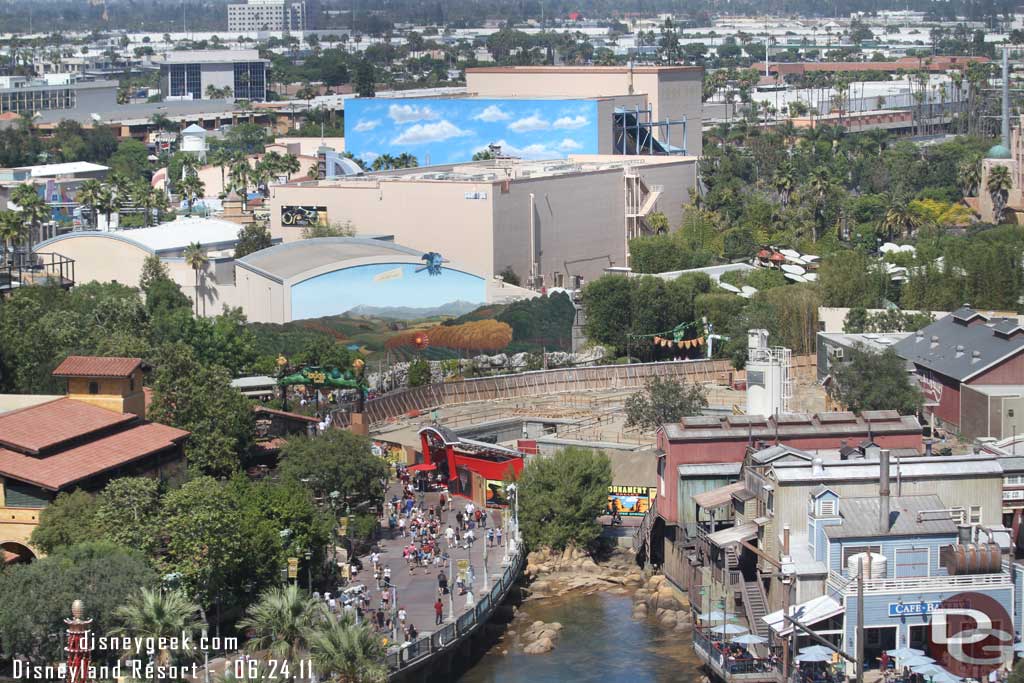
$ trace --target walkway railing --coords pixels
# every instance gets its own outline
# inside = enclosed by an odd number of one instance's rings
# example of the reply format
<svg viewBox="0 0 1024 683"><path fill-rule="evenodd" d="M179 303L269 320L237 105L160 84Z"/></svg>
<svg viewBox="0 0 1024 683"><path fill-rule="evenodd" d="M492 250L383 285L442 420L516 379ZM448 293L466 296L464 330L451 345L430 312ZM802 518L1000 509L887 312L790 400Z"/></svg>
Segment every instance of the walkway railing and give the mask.
<svg viewBox="0 0 1024 683"><path fill-rule="evenodd" d="M724 653L716 648L716 644L722 641L713 639L702 629L693 629L693 641L694 649L698 656L702 660L726 681L733 680L756 681L782 681L782 674L780 665L777 661L761 658L731 659Z"/></svg>
<svg viewBox="0 0 1024 683"><path fill-rule="evenodd" d="M495 579L489 591L482 594L474 607L468 609L457 618L454 623L448 623L437 631L424 635L389 652L386 657L386 664L392 677L407 668L452 647L489 620L493 612L502 602L521 571L525 558L525 551L521 545L499 578Z"/></svg>

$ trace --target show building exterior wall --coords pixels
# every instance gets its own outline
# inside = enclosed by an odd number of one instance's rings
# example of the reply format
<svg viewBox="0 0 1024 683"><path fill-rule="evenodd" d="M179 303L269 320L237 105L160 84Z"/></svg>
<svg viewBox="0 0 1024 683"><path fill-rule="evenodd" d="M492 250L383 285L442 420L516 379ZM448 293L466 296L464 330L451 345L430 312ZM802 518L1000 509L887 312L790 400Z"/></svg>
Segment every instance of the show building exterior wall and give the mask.
<svg viewBox="0 0 1024 683"><path fill-rule="evenodd" d="M349 222L357 235L394 235L394 242L426 251L436 251L468 270L489 279L509 265L525 281L531 270L531 225L534 233L533 248L544 283L551 287L558 272L568 276L581 275L588 280L601 276L608 265L626 266L624 174L622 166L505 181L398 180L372 175L359 179L272 186L269 201L272 237L288 242L301 238L302 227L282 225L282 207L318 205L326 210L328 223ZM632 157L573 155L569 161L634 161L637 174L649 185L664 187L654 209L665 213L672 225L680 224L689 189L696 183L696 159L692 157ZM451 167L438 167L439 173Z"/></svg>
<svg viewBox="0 0 1024 683"><path fill-rule="evenodd" d="M703 68L691 66L653 67L648 66L620 67L488 67L470 68L466 70L467 90L478 97L602 97L644 94L651 105L653 118L657 121L667 118L675 120L685 116L687 120L686 149L688 155L699 156L702 152L702 98ZM654 135L661 139L659 132Z"/></svg>

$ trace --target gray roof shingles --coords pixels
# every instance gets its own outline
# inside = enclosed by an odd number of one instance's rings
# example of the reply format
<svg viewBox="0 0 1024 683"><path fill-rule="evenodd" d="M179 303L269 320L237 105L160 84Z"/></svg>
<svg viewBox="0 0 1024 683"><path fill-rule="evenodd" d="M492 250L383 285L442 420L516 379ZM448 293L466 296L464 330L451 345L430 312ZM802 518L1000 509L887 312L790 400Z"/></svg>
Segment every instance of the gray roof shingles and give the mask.
<svg viewBox="0 0 1024 683"><path fill-rule="evenodd" d="M842 525L825 527L825 533L831 538L860 538L877 536L881 534L892 536L941 535L951 535L957 532L956 525L949 516L940 516L935 514L925 515L919 521L918 512L940 510L945 507L938 495L917 495L913 496L890 497L890 525L887 532L881 532L879 525L880 501L879 496L839 498L839 513L842 520Z"/></svg>
<svg viewBox="0 0 1024 683"><path fill-rule="evenodd" d="M998 362L1024 349L1024 335L1005 336L1018 326L1016 319L993 318L985 323L963 324L982 315L968 308L962 308L950 315L932 323L919 332L900 341L893 347L898 355L915 364L961 382L989 368Z"/></svg>

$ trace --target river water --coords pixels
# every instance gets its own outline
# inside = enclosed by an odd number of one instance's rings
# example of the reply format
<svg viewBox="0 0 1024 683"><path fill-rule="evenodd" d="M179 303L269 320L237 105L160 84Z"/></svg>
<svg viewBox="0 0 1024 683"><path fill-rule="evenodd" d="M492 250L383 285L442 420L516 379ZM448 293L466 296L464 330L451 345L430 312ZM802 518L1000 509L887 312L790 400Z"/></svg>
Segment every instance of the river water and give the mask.
<svg viewBox="0 0 1024 683"><path fill-rule="evenodd" d="M522 606L528 617L525 624L537 620L562 623L564 629L554 650L544 655L525 655L503 642L495 646L459 679L459 683L606 683L647 681L681 683L696 682L700 675L698 668L700 663L693 651L689 635L663 629L651 620L635 621L631 619L632 601L628 595L597 593L587 596L573 596L526 603ZM507 647L509 655L500 654Z"/></svg>

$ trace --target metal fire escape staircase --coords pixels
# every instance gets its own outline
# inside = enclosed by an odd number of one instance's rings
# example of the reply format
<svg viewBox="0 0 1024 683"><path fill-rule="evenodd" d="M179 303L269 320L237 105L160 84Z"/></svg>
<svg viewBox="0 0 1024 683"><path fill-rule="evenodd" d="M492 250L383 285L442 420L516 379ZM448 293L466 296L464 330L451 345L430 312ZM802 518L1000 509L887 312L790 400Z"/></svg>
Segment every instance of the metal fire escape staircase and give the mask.
<svg viewBox="0 0 1024 683"><path fill-rule="evenodd" d="M654 210L659 199L664 191L664 185L648 185L642 177L638 174L634 165L627 165L624 170L625 196L625 228L626 240L641 236L654 234L655 232L646 219Z"/></svg>

